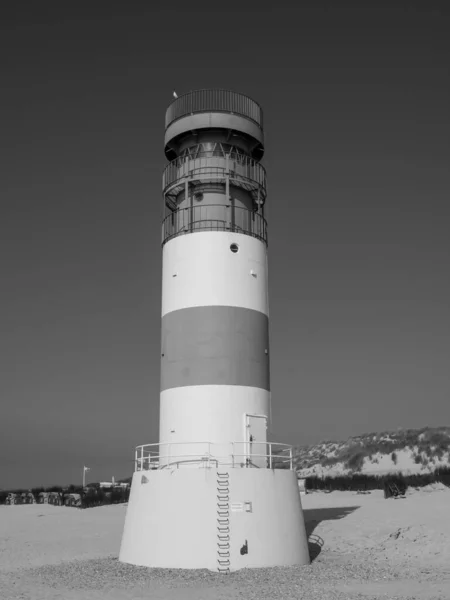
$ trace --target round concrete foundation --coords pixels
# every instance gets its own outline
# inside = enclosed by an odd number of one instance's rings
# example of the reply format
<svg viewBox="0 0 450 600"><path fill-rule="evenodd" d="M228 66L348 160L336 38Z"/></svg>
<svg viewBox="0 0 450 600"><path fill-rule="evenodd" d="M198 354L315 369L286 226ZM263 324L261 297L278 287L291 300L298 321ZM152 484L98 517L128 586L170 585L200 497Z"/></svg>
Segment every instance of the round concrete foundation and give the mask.
<svg viewBox="0 0 450 600"><path fill-rule="evenodd" d="M310 560L296 473L289 470L251 469L203 468L166 469L134 472L119 558L121 562L150 567L200 569L226 572L249 568L310 564Z"/></svg>

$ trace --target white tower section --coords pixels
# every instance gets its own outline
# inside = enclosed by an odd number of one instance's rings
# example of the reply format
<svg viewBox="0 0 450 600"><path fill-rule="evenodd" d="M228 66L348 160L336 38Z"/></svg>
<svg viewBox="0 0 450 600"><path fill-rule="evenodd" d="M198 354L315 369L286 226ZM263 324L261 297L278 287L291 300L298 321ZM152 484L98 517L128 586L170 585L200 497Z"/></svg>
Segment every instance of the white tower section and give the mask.
<svg viewBox="0 0 450 600"><path fill-rule="evenodd" d="M169 161L162 178L164 195L161 378L160 413L160 443L137 447L136 465L119 560L136 564L159 567L207 568L227 572L238 568L309 563L309 558L297 479L292 463L292 449L266 440L270 411L269 320L267 269L267 227L264 215L266 184L265 170L259 161L264 154L262 112L258 104L243 95L221 90L201 90L178 97L168 108L166 116L165 154Z"/></svg>

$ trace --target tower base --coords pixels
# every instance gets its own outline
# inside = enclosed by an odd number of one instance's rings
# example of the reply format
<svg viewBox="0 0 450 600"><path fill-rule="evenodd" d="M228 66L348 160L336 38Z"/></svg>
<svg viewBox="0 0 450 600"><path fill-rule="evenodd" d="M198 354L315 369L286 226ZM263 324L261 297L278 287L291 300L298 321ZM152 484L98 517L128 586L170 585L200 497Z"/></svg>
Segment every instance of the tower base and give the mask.
<svg viewBox="0 0 450 600"><path fill-rule="evenodd" d="M119 557L120 562L149 567L199 569L228 572L240 569L309 564L310 558L296 473L292 470L244 468L189 468L136 471L133 477Z"/></svg>

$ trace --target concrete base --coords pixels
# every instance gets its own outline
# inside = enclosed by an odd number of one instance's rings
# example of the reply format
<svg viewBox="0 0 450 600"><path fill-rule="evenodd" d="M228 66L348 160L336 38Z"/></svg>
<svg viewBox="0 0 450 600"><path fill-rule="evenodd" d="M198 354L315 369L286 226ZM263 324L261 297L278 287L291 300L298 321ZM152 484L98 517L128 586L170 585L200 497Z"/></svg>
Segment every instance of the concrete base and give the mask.
<svg viewBox="0 0 450 600"><path fill-rule="evenodd" d="M205 568L214 571L232 571L247 568L309 564L310 560L296 473L290 470L206 468L182 468L134 472L119 557L121 562L150 567L196 569Z"/></svg>

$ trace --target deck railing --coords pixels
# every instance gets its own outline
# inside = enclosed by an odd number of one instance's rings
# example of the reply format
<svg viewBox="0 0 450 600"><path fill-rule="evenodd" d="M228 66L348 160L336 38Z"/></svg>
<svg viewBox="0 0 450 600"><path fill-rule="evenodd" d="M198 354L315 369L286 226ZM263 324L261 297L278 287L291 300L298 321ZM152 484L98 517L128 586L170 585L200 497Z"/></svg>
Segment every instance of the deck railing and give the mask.
<svg viewBox="0 0 450 600"><path fill-rule="evenodd" d="M184 116L191 114L210 111L234 113L245 117L253 121L262 129L263 125L263 117L262 110L259 104L245 95L227 90L204 89L192 91L182 95L170 104L166 112L166 117L165 122L166 128L174 121Z"/></svg>
<svg viewBox="0 0 450 600"><path fill-rule="evenodd" d="M219 465L234 468L241 468L294 469L292 446L273 442L234 442L226 443L202 442L170 442L166 443L157 443L138 446L135 451L135 471L173 467L178 468L185 466L193 466L209 468L217 467Z"/></svg>
<svg viewBox="0 0 450 600"><path fill-rule="evenodd" d="M163 174L163 195L175 197L184 189L186 178L191 183L225 183L228 178L229 183L250 192L255 202L264 202L266 195L266 173L264 167L257 161L249 156L237 154L230 154L225 156L215 155L211 152L204 152L198 157L179 157L169 163L166 167Z"/></svg>
<svg viewBox="0 0 450 600"><path fill-rule="evenodd" d="M244 234L257 238L266 243L268 239L267 230L267 223L261 214L242 207L235 207L231 205L203 205L179 209L170 213L163 221L162 244L179 235L205 231L227 231Z"/></svg>

